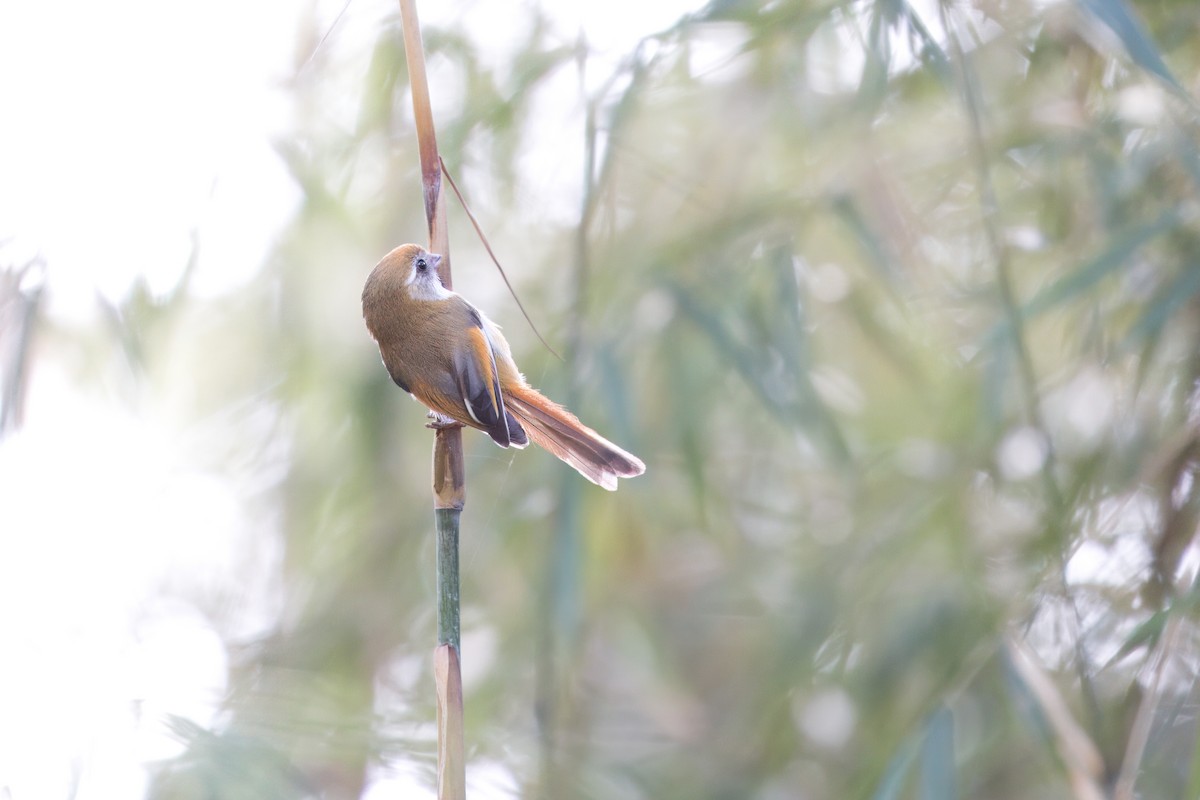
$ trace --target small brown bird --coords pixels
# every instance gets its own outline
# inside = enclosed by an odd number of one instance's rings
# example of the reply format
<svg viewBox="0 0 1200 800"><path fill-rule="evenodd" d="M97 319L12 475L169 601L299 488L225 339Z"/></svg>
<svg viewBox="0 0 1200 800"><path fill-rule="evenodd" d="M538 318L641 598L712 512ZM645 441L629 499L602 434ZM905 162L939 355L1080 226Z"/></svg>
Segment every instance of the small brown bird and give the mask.
<svg viewBox="0 0 1200 800"><path fill-rule="evenodd" d="M445 289L436 271L442 256L428 252L416 244L404 244L391 251L375 266L366 282L362 297L364 319L393 381L430 409L436 421L460 423L487 432L500 447L526 448L530 439L580 472L587 479L608 490L616 490L618 478L638 476L646 470L643 462L586 427L574 415L529 386L513 361L510 348L497 326L456 292Z"/></svg>

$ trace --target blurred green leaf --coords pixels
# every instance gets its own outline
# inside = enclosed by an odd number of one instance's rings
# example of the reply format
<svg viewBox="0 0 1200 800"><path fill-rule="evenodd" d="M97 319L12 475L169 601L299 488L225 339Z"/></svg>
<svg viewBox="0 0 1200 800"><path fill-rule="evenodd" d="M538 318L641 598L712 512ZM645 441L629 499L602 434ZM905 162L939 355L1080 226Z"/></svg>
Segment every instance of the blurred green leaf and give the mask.
<svg viewBox="0 0 1200 800"><path fill-rule="evenodd" d="M942 85L948 88L953 87L953 76L949 59L941 45L931 33L920 16L910 3L905 0L903 4L903 12L909 26L912 38L919 42L919 47L914 47L925 66L932 70L934 74Z"/></svg>
<svg viewBox="0 0 1200 800"><path fill-rule="evenodd" d="M859 109L871 113L886 96L889 73L892 59L890 39L898 20L898 7L890 0L882 0L873 5L865 50L866 59L859 88Z"/></svg>
<svg viewBox="0 0 1200 800"><path fill-rule="evenodd" d="M1192 265L1185 268L1167 284L1141 312L1125 338L1125 345L1157 339L1170 318L1193 299L1200 291L1200 265Z"/></svg>
<svg viewBox="0 0 1200 800"><path fill-rule="evenodd" d="M1118 651L1109 661L1110 665L1119 661L1134 651L1144 646L1152 648L1156 645L1162 634L1170 614L1168 608L1156 612L1136 627L1125 640Z"/></svg>
<svg viewBox="0 0 1200 800"><path fill-rule="evenodd" d="M872 796L873 800L899 800L902 796L920 746L913 736L905 739L885 768L883 776L876 791Z"/></svg>
<svg viewBox="0 0 1200 800"><path fill-rule="evenodd" d="M673 288L680 309L703 331L730 368L738 372L764 404L784 421L809 425L817 433L839 461L844 463L849 457L849 451L835 419L818 394L807 371L788 370L780 375L775 358L778 352L759 341L741 341L715 311L707 307L694 293L676 284ZM803 347L797 338L795 346Z"/></svg>
<svg viewBox="0 0 1200 800"><path fill-rule="evenodd" d="M841 195L834 199L831 206L835 214L852 232L856 241L867 256L869 264L877 270L880 276L890 281L896 279L896 271L884 241L871 226L861 209L859 203L853 196Z"/></svg>
<svg viewBox="0 0 1200 800"><path fill-rule="evenodd" d="M196 798L217 797L232 800L251 800L268 797L301 800L317 796L301 774L285 755L260 738L227 733L219 734L208 731L190 720L170 714L165 722L171 732L189 748L187 756L179 763L167 765L156 772L150 796L169 798Z"/></svg>
<svg viewBox="0 0 1200 800"><path fill-rule="evenodd" d="M925 725L925 733L921 746L921 786L920 797L924 800L952 800L958 797L956 789L956 767L954 737L954 722L952 712L943 706L933 713Z"/></svg>
<svg viewBox="0 0 1200 800"><path fill-rule="evenodd" d="M1172 210L1163 213L1151 221L1117 233L1110 238L1104 251L1037 294L1022 308L1022 316L1026 318L1035 316L1064 303L1075 300L1120 268L1129 266L1129 261L1143 246L1176 226L1179 221L1178 211Z"/></svg>
<svg viewBox="0 0 1200 800"><path fill-rule="evenodd" d="M1167 85L1184 96L1189 96L1170 71L1157 47L1138 18L1125 0L1079 0L1086 10L1118 36L1130 56L1139 66L1163 80Z"/></svg>
<svg viewBox="0 0 1200 800"><path fill-rule="evenodd" d="M1012 708L1018 717L1032 729L1041 743L1048 748L1054 747L1053 731L1042 709L1036 693L1028 686L1018 670L1011 661L1012 656L1006 648L1001 655L1006 685L1012 699Z"/></svg>

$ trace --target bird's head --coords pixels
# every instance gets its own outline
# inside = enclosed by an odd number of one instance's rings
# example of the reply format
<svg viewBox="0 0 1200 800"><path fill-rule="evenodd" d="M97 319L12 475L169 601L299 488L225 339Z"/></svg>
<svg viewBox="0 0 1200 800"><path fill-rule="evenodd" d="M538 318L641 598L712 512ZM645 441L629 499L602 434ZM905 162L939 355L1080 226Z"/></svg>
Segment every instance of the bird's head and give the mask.
<svg viewBox="0 0 1200 800"><path fill-rule="evenodd" d="M451 293L443 286L437 269L442 259L441 254L431 253L416 244L404 244L392 250L377 264L368 280L368 288L374 283L387 292L402 291L411 298L417 300L438 300L448 298Z"/></svg>

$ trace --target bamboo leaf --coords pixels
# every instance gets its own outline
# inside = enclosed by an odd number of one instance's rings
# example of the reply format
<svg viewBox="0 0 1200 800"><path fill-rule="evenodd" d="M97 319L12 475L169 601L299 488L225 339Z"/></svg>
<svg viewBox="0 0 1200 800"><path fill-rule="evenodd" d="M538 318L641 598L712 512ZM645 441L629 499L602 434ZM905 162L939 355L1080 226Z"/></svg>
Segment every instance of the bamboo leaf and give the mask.
<svg viewBox="0 0 1200 800"><path fill-rule="evenodd" d="M1035 316L1060 304L1078 297L1118 269L1127 265L1132 256L1144 245L1175 226L1178 221L1178 213L1169 210L1150 222L1122 232L1112 239L1107 249L1062 279L1052 284L1029 301L1023 310L1022 316L1027 317Z"/></svg>
<svg viewBox="0 0 1200 800"><path fill-rule="evenodd" d="M1081 0L1082 7L1117 35L1127 52L1134 62L1147 71L1157 76L1171 88L1185 96L1186 92L1170 71L1152 39L1132 10L1124 0Z"/></svg>
<svg viewBox="0 0 1200 800"><path fill-rule="evenodd" d="M669 282L679 308L710 340L714 348L732 368L736 370L764 404L784 421L810 426L821 434L831 454L842 463L849 461L850 451L836 420L815 389L807 370L785 369L781 375L774 367L773 359L782 359L787 363L786 358L774 348L763 347L759 341L746 342L713 310L686 288L674 282Z"/></svg>
<svg viewBox="0 0 1200 800"><path fill-rule="evenodd" d="M834 212L848 228L860 246L868 261L889 284L893 281L896 275L886 244L872 227L853 198L847 195L842 195L835 199L831 206Z"/></svg>
<svg viewBox="0 0 1200 800"><path fill-rule="evenodd" d="M919 43L919 47L912 47L922 61L933 73L942 84L947 87L953 87L953 76L950 69L950 61L944 50L933 36L916 11L909 2L903 2L903 13L908 23L911 37Z"/></svg>
<svg viewBox="0 0 1200 800"><path fill-rule="evenodd" d="M917 745L910 737L902 743L900 748L888 763L878 787L871 800L897 800L901 797L914 761L917 750Z"/></svg>
<svg viewBox="0 0 1200 800"><path fill-rule="evenodd" d="M983 417L993 427L1001 425L1005 417L1007 393L1012 384L1013 356L1011 347L992 348L992 357L986 360L983 369L984 391L980 395ZM1012 327L1006 324L1000 327L1005 331L1011 333Z"/></svg>
<svg viewBox="0 0 1200 800"><path fill-rule="evenodd" d="M1052 743L1053 737L1051 727L1034 691L1025 680L1015 664L1012 653L1002 651L1001 655L1006 681L1013 707L1018 718L1028 726L1042 742L1048 745Z"/></svg>
<svg viewBox="0 0 1200 800"><path fill-rule="evenodd" d="M1126 639L1119 650L1108 662L1107 666L1116 663L1133 651L1143 646L1155 647L1161 637L1171 616L1180 614L1189 615L1194 613L1200 604L1200 578L1187 593L1180 596L1168 607L1157 611L1137 626Z"/></svg>
<svg viewBox="0 0 1200 800"><path fill-rule="evenodd" d="M891 32L896 20L896 9L891 1L875 3L865 51L866 60L859 89L859 104L863 111L871 112L876 109L886 94L889 72L891 64Z"/></svg>
<svg viewBox="0 0 1200 800"><path fill-rule="evenodd" d="M953 716L949 709L943 706L936 711L926 724L921 750L920 796L926 800L951 800L957 796L955 786L955 758Z"/></svg>
<svg viewBox="0 0 1200 800"><path fill-rule="evenodd" d="M1169 609L1163 609L1154 613L1146 620L1139 624L1127 638L1118 651L1108 662L1106 667L1119 661L1130 653L1144 645L1152 646L1157 643L1162 634L1169 616Z"/></svg>
<svg viewBox="0 0 1200 800"><path fill-rule="evenodd" d="M1192 299L1200 290L1200 265L1194 265L1187 268L1166 286L1145 309L1131 328L1125 338L1126 345L1155 339L1172 316Z"/></svg>

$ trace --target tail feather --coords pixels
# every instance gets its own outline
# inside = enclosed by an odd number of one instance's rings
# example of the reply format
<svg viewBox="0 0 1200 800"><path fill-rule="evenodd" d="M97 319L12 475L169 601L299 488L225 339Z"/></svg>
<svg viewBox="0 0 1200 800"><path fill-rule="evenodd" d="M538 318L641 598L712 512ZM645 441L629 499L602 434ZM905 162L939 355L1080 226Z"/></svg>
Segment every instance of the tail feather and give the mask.
<svg viewBox="0 0 1200 800"><path fill-rule="evenodd" d="M646 470L641 460L610 442L580 422L573 414L528 386L516 391L507 391L505 398L507 408L521 423L530 438L537 444L573 467L592 482L610 491L617 489L617 478L638 476Z"/></svg>

